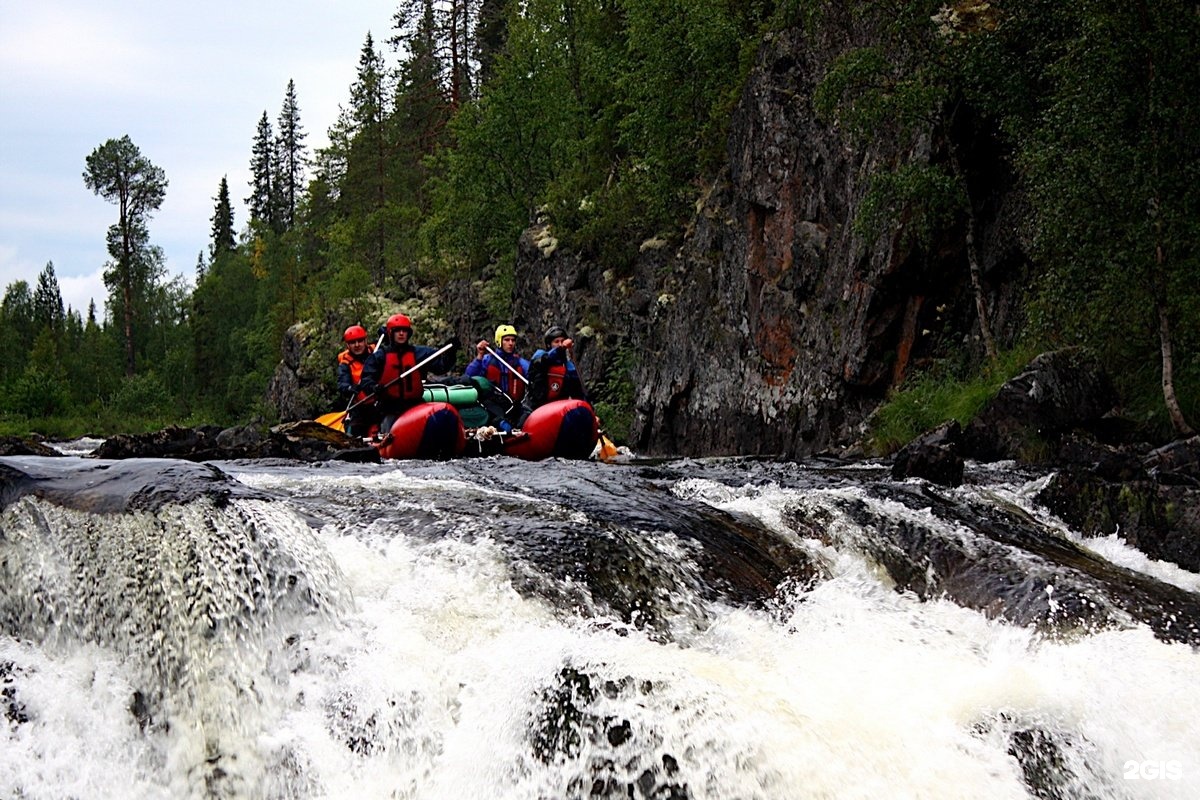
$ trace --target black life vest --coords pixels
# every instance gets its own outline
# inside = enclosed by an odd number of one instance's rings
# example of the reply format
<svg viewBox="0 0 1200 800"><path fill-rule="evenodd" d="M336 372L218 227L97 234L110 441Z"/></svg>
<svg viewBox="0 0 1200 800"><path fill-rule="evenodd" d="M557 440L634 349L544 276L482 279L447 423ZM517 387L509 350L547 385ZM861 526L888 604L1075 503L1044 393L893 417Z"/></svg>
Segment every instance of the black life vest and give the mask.
<svg viewBox="0 0 1200 800"><path fill-rule="evenodd" d="M398 352L390 349L386 354L379 385L385 387L384 393L387 398L399 401L413 401L422 399L423 383L419 370L414 370L403 379L399 379L401 374L415 366L417 362L414 350L409 346Z"/></svg>

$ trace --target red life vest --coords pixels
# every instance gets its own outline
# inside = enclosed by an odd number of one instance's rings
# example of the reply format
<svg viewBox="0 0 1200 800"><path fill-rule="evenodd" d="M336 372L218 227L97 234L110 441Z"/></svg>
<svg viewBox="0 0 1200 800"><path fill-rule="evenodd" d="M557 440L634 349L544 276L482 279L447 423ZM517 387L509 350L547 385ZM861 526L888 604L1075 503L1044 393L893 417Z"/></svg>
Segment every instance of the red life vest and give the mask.
<svg viewBox="0 0 1200 800"><path fill-rule="evenodd" d="M520 402L525 393L525 383L513 375L511 371L498 362L493 355L488 361L484 377L493 384L497 386L515 402ZM509 362L504 362L520 373L525 374L520 365Z"/></svg>
<svg viewBox="0 0 1200 800"><path fill-rule="evenodd" d="M547 371L547 400L552 401L564 396L564 388L567 371L567 365L565 363L551 365Z"/></svg>
<svg viewBox="0 0 1200 800"><path fill-rule="evenodd" d="M403 401L421 400L423 392L423 383L419 370L414 370L402 380L399 376L417 364L415 352L411 347L405 347L402 351L388 350L379 382L380 386L388 387L383 391L388 399Z"/></svg>
<svg viewBox="0 0 1200 800"><path fill-rule="evenodd" d="M348 349L341 352L337 358L338 363L349 366L352 381L355 385L361 383L361 379L367 353L368 354L374 350L374 346L369 343L362 359L358 359L353 356ZM365 392L360 391L356 394L354 399L356 402L365 400L367 396Z"/></svg>

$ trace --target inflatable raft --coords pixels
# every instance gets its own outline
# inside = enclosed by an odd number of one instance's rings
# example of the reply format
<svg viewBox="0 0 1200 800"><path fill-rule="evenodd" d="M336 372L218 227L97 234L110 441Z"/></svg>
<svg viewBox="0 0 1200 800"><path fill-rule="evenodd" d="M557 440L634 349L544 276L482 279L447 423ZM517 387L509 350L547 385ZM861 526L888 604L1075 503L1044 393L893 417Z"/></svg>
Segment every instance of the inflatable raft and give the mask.
<svg viewBox="0 0 1200 800"><path fill-rule="evenodd" d="M454 406L444 402L425 402L407 410L396 419L390 430L376 446L381 457L393 459L444 459L456 456L463 452L466 439L463 422Z"/></svg>
<svg viewBox="0 0 1200 800"><path fill-rule="evenodd" d="M533 411L520 431L503 432L487 427L488 413L480 404L480 388L476 385L433 385L426 388L424 395L425 402L408 410L395 421L389 433L378 446L380 455L385 458L443 459L463 455L509 455L528 460L539 460L551 457L586 459L594 452L599 436L599 423L591 406L583 400L569 399L550 402Z"/></svg>

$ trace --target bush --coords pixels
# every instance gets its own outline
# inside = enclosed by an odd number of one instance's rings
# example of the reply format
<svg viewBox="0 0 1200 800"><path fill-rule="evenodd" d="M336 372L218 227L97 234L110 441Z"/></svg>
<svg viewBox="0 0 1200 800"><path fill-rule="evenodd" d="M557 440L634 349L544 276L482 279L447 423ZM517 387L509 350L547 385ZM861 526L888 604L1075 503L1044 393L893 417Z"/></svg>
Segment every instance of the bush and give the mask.
<svg viewBox="0 0 1200 800"><path fill-rule="evenodd" d="M163 415L172 410L174 402L171 393L154 371L125 378L118 389L109 399L109 407L117 413L134 417L154 417Z"/></svg>

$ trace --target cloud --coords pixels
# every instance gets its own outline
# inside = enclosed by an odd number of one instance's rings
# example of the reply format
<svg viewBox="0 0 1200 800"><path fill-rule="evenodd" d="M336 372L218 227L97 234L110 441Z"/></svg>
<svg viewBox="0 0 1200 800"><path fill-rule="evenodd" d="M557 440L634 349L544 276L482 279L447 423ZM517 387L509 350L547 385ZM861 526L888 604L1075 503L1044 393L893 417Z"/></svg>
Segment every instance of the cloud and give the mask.
<svg viewBox="0 0 1200 800"><path fill-rule="evenodd" d="M198 253L207 249L215 198L221 177L227 176L238 229L246 224L250 152L257 124L264 111L274 127L289 79L294 80L309 152L322 146L355 77L360 50L368 30L384 52L395 4L369 0L296 0L288 5L219 0L204 4L165 3L160 0L114 0L100 4L78 0L42 0L24 3L1 1L0 49L0 280L34 280L47 261L53 261L65 296L68 277L78 295L68 303L85 310L90 296L101 306L106 293L99 277L106 259L105 232L116 221L117 209L89 192L82 181L86 155L109 139L129 135L145 156L166 172L169 184L163 206L150 221L151 241L164 249L169 273L192 276Z"/></svg>

